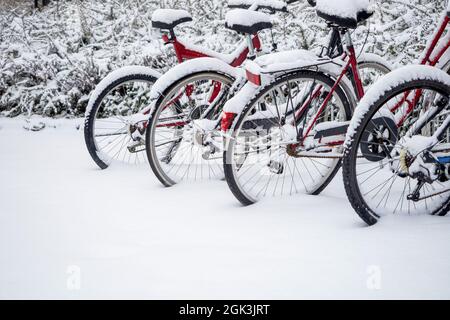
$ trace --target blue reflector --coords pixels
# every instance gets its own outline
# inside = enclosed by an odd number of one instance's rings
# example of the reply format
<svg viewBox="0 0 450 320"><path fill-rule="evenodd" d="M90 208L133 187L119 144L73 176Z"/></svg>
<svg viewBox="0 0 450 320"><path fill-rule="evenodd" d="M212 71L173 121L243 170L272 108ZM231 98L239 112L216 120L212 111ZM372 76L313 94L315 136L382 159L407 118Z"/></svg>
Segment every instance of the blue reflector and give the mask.
<svg viewBox="0 0 450 320"><path fill-rule="evenodd" d="M438 161L441 163L445 164L450 163L450 156L446 156L444 157L438 157Z"/></svg>

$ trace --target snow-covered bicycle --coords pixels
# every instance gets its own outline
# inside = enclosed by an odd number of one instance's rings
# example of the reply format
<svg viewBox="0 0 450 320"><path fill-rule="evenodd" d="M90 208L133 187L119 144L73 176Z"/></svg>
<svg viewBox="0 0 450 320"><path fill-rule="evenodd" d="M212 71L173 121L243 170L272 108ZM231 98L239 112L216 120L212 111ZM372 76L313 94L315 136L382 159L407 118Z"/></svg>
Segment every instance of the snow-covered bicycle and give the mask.
<svg viewBox="0 0 450 320"><path fill-rule="evenodd" d="M224 116L221 127L227 130L229 138L223 157L226 180L235 197L244 205L249 205L265 197L289 195L302 192L310 194L319 194L331 181L340 167L345 134L354 109L357 103L364 95L364 85L369 85L380 76L389 72L392 68L389 63L380 57L372 54L357 54L352 42L351 31L374 14L367 6L361 8L359 0L354 6L346 7L351 1L343 3L338 1L316 0L316 10L318 15L326 20L332 30L330 44L330 48L336 48L319 57L310 52L299 50L277 53L261 57L246 65L247 77L249 81L239 93L224 106Z"/></svg>
<svg viewBox="0 0 450 320"><path fill-rule="evenodd" d="M102 169L106 169L113 161L132 164L146 161L143 152L145 148L144 139L151 102L151 90L156 81L162 76L159 72L147 67L139 66L130 66L114 71L99 83L90 98L86 113L84 131L85 142L90 155L97 165ZM152 26L162 30L162 39L165 44L173 46L178 63L196 58L207 57L213 57L218 61L230 68L240 66L245 60L249 51L247 42L243 41L237 45L235 50L229 54L224 54L194 45L175 36L174 28L180 24L193 20L186 10L158 9L152 14ZM256 0L259 4L255 9L261 8L270 11L286 11L286 4L281 1ZM225 77L214 77L213 81L214 91L211 97L211 102L228 87L231 80ZM230 0L229 8L249 8L254 0ZM205 89L205 85L199 86L187 85L185 89L188 97L197 92ZM254 35L251 44L256 50L260 50L261 44L259 37Z"/></svg>
<svg viewBox="0 0 450 320"><path fill-rule="evenodd" d="M155 83L152 90L151 97L154 101L150 115L145 139L147 155L151 168L158 179L166 186L171 186L183 180L223 179L222 158L223 135L220 129L220 124L223 104L231 97L245 84L246 80L240 68L226 63L223 59L211 58L198 58L176 66L170 70ZM228 11L225 18L225 27L246 36L243 41L247 54L241 58L253 59L257 55L263 53L258 35L261 31L272 27L271 18L268 14L258 11L261 8L272 13L279 11L286 11L286 3L281 1L265 0L230 0L229 5L236 7L239 3L249 5L248 9L236 9Z"/></svg>
<svg viewBox="0 0 450 320"><path fill-rule="evenodd" d="M175 67L157 81L153 89L154 95L158 97L151 115L145 141L148 159L154 173L165 186L171 186L183 180L199 180L203 178L223 178L223 155L224 138L229 135L227 131L233 120L235 114L228 113L222 114L222 106L239 91L238 97L246 96L249 85L253 94L257 91L252 84L246 85L245 69L233 68L216 59L200 58ZM341 28L330 26L332 36L324 57L334 57L321 59L309 52L300 50L267 54L257 57L258 53L250 44L249 60L245 63L249 66L253 60L257 63L263 61L276 61L272 66L286 69L290 63L296 66L301 65L312 72L316 65L332 64L336 72L334 58L342 64L342 60L335 57L343 55ZM271 27L270 18L262 13L245 10L228 12L225 22L229 28L245 35L247 42L251 44L251 38L260 31ZM211 80L218 79L229 79L226 94L214 100L210 98L210 91L206 89L187 97L183 88L194 83L198 86L199 82L206 84L210 89ZM390 65L381 58L374 55L361 55L358 59L358 65L367 72L369 82L371 77L391 71ZM346 84L346 92L353 97L349 80L343 80L339 85L338 91ZM271 5L272 1L264 0L265 5ZM251 73L247 69L247 74L252 82ZM307 60L311 69L303 63ZM348 109L348 120L351 113ZM356 104L355 100L350 106Z"/></svg>
<svg viewBox="0 0 450 320"><path fill-rule="evenodd" d="M450 23L450 2L446 11L442 17L440 26L431 40L421 60L421 64L401 68L387 75L374 85L361 102L351 122L347 136L343 164L343 174L346 193L353 207L360 217L369 225L375 224L381 216L392 214L402 214L415 215L420 214L445 215L450 209L450 31L447 27Z"/></svg>

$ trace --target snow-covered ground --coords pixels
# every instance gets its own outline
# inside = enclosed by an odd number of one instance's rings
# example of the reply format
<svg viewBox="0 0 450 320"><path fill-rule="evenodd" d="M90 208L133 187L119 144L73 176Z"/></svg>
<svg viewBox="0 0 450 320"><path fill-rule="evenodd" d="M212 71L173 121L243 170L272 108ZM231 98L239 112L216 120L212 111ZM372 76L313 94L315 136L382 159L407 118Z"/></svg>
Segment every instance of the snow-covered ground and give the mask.
<svg viewBox="0 0 450 320"><path fill-rule="evenodd" d="M238 204L223 181L181 185L168 189L162 187L146 166L138 168L114 167L104 171L98 170L86 152L81 131L74 129L81 120L64 120L48 122L56 126L34 133L22 130L23 120L0 119L0 292L0 298L172 298L177 299L256 298L450 298L450 217L393 217L385 219L373 227L366 227L353 211L346 199L340 177L320 197L304 196L266 201L245 209Z"/></svg>

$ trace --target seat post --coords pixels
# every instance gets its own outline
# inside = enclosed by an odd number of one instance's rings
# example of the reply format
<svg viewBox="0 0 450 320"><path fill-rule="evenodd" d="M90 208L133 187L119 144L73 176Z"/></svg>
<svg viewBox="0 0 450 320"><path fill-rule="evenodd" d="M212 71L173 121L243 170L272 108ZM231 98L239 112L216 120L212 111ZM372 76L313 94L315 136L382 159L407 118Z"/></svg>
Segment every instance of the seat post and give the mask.
<svg viewBox="0 0 450 320"><path fill-rule="evenodd" d="M349 59L349 64L352 76L351 79L356 93L359 100L364 96L364 88L362 84L361 79L358 68L358 63L356 53L353 44L350 31L348 29L344 29L343 31L346 43L346 51Z"/></svg>
<svg viewBox="0 0 450 320"><path fill-rule="evenodd" d="M349 48L353 48L353 42L351 36L351 35L348 29L345 29L344 35L346 43L346 47Z"/></svg>
<svg viewBox="0 0 450 320"><path fill-rule="evenodd" d="M175 34L174 29L170 29L169 31L171 39L171 40L175 40L176 39L176 35Z"/></svg>
<svg viewBox="0 0 450 320"><path fill-rule="evenodd" d="M255 49L253 45L253 40L251 34L246 34L246 38L249 51L248 58L251 59L255 58Z"/></svg>
<svg viewBox="0 0 450 320"><path fill-rule="evenodd" d="M328 25L331 29L330 37L326 55L332 58L336 56L339 56L343 54L343 50L342 46L341 35L338 27L334 25L330 24Z"/></svg>

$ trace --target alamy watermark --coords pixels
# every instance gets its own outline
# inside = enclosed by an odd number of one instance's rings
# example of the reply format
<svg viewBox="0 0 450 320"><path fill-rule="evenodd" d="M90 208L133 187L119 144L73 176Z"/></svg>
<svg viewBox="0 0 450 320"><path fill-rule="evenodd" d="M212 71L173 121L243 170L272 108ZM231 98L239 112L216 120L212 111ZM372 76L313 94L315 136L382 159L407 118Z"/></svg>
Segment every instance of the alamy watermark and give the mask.
<svg viewBox="0 0 450 320"><path fill-rule="evenodd" d="M67 276L66 283L66 288L71 291L76 291L81 289L81 269L79 266L75 265L71 265L67 267L66 272Z"/></svg>
<svg viewBox="0 0 450 320"><path fill-rule="evenodd" d="M366 285L369 290L381 290L382 288L382 274L381 267L377 265L371 265L367 267L366 271L367 277L366 281Z"/></svg>

